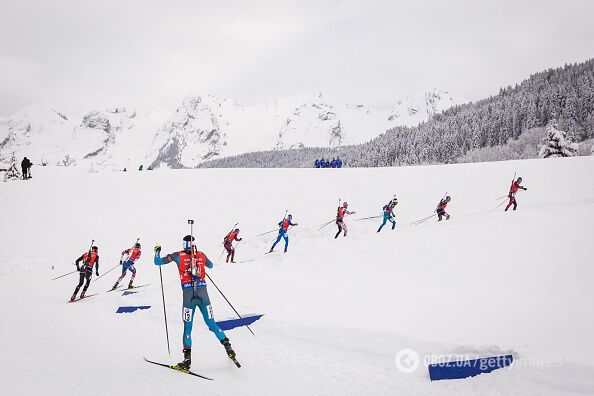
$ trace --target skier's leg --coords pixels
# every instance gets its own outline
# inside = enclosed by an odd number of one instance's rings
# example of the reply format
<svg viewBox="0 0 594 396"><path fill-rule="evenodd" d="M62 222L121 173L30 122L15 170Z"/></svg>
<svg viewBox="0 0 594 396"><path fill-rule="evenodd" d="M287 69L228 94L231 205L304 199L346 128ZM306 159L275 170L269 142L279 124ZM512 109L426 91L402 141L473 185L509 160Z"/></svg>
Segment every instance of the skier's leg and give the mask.
<svg viewBox="0 0 594 396"><path fill-rule="evenodd" d="M335 236L335 239L338 238L338 237L342 231L342 227L341 222L338 222L336 223L338 227L338 231Z"/></svg>
<svg viewBox="0 0 594 396"><path fill-rule="evenodd" d="M392 230L394 230L396 226L396 222L395 219L390 217L389 221L392 223Z"/></svg>
<svg viewBox="0 0 594 396"><path fill-rule="evenodd" d="M224 246L225 250L227 251L226 262L228 262L231 257L232 262L233 261L232 256L232 247L229 241L225 241Z"/></svg>
<svg viewBox="0 0 594 396"><path fill-rule="evenodd" d="M509 197L509 202L506 207L505 210L506 211L508 210L513 203L513 199L514 201L513 197Z"/></svg>
<svg viewBox="0 0 594 396"><path fill-rule="evenodd" d="M194 311L195 311L196 303L193 299L193 288L184 288L183 291L183 298L182 319L184 323L183 340L183 345L184 349L191 349L192 345L191 333L192 331Z"/></svg>
<svg viewBox="0 0 594 396"><path fill-rule="evenodd" d="M513 207L514 205L513 210L515 211L517 207L517 202L514 196L513 203Z"/></svg>
<svg viewBox="0 0 594 396"><path fill-rule="evenodd" d="M378 229L377 232L380 232L383 227L383 225L384 227L387 221L387 217L384 213L383 220L383 222Z"/></svg>
<svg viewBox="0 0 594 396"><path fill-rule="evenodd" d="M272 251L281 239L283 234L279 233L276 240L273 244L270 250L271 251Z"/></svg>
<svg viewBox="0 0 594 396"><path fill-rule="evenodd" d="M131 277L128 287L129 288L131 288L136 275L136 270L133 264L129 268L132 274Z"/></svg>
<svg viewBox="0 0 594 396"><path fill-rule="evenodd" d="M76 287L74 291L73 295L71 299L72 301L75 298L82 285L83 285L85 276L83 271L82 271L80 272L79 273L79 283Z"/></svg>
<svg viewBox="0 0 594 396"><path fill-rule="evenodd" d="M196 292L198 304L197 305L203 317L205 323L208 327L210 331L214 333L218 340L220 341L226 338L225 334L215 322L211 304L209 298L206 287L199 287Z"/></svg>
<svg viewBox="0 0 594 396"><path fill-rule="evenodd" d="M92 271L87 271L85 274L86 281L85 285L83 289L83 294L86 292L90 284L92 273Z"/></svg>
<svg viewBox="0 0 594 396"><path fill-rule="evenodd" d="M230 254L231 262L234 263L234 259L235 249L232 249Z"/></svg>
<svg viewBox="0 0 594 396"><path fill-rule="evenodd" d="M348 231L347 224L343 222L342 227L344 231L344 235L346 238Z"/></svg>
<svg viewBox="0 0 594 396"><path fill-rule="evenodd" d="M288 249L289 239L287 234L285 233L283 236L285 242L285 246L284 251L286 253Z"/></svg>

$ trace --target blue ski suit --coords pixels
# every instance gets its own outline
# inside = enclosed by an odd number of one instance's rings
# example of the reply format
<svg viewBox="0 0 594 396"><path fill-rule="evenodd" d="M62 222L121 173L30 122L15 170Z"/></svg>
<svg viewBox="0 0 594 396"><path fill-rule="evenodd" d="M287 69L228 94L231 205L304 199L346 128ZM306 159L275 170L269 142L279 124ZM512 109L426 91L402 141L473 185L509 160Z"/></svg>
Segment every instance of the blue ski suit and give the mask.
<svg viewBox="0 0 594 396"><path fill-rule="evenodd" d="M271 252L283 237L285 244L285 249L284 247L285 252L287 251L289 242L288 234L288 230L289 226L296 226L299 224L295 223L291 223L291 219L288 218L278 223L279 227L279 233L276 240L273 244L270 250Z"/></svg>

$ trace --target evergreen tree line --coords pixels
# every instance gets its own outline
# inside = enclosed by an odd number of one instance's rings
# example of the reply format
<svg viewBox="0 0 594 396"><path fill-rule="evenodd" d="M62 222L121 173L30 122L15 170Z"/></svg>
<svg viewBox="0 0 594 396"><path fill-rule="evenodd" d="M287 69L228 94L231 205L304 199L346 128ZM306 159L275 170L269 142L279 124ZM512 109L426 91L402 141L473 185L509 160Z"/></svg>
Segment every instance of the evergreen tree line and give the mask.
<svg viewBox="0 0 594 396"><path fill-rule="evenodd" d="M554 119L558 128L566 132L569 138L575 142L580 142L594 137L594 58L582 63L567 65L561 68L547 70L536 74L514 87L501 88L498 94L477 102L462 105L451 108L416 127L395 127L367 143L333 149L323 148L308 148L250 153L206 162L201 167L312 167L315 157L341 157L347 167L369 167L426 164L453 163L470 151L488 147L501 146L519 137L524 131L546 126Z"/></svg>

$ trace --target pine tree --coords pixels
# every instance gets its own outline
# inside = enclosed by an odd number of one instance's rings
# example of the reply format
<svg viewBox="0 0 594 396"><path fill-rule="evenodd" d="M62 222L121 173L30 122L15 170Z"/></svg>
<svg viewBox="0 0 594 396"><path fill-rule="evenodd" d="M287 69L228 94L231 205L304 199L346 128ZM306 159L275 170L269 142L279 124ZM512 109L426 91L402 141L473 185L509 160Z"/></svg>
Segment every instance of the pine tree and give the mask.
<svg viewBox="0 0 594 396"><path fill-rule="evenodd" d="M9 169L5 172L4 179L5 181L19 179L21 178L21 173L20 173L16 158L15 153L13 152L11 157Z"/></svg>
<svg viewBox="0 0 594 396"><path fill-rule="evenodd" d="M547 127L547 135L544 140L545 145L541 149L539 153L539 158L560 157L572 157L577 155L578 144L572 143L566 132L557 129L557 122L554 120L549 123Z"/></svg>

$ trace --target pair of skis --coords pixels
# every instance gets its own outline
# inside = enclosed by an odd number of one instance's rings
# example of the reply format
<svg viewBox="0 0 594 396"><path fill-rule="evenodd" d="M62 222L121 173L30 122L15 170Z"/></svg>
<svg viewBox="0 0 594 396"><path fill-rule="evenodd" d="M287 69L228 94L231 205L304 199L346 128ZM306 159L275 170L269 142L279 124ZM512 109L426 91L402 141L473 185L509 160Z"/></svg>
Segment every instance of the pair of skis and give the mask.
<svg viewBox="0 0 594 396"><path fill-rule="evenodd" d="M149 363L163 367L169 368L187 374L208 380L213 380L213 379L200 374L194 372L188 369L186 369L182 368L177 365L171 365L150 360L145 357L144 356L144 360ZM236 358L232 358L231 360L233 361L236 366L236 367L240 368L241 366L239 362L238 362Z"/></svg>

